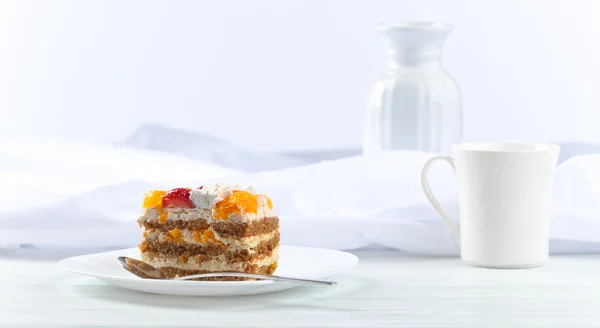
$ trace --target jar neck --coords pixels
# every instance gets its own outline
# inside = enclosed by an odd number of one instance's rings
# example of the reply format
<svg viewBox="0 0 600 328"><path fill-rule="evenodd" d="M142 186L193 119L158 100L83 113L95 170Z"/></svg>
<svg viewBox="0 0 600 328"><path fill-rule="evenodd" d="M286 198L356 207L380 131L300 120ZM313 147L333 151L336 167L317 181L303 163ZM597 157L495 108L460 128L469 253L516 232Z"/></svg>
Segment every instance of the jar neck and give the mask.
<svg viewBox="0 0 600 328"><path fill-rule="evenodd" d="M387 68L393 70L438 68L442 66L441 62L442 54L441 50L434 50L423 52L400 51L400 52L392 50L388 52L388 57Z"/></svg>
<svg viewBox="0 0 600 328"><path fill-rule="evenodd" d="M448 24L432 22L407 22L398 24L383 26L379 29L384 34L388 61L388 67L395 70L406 69L416 69L440 67L441 63L442 51L445 39L453 28Z"/></svg>

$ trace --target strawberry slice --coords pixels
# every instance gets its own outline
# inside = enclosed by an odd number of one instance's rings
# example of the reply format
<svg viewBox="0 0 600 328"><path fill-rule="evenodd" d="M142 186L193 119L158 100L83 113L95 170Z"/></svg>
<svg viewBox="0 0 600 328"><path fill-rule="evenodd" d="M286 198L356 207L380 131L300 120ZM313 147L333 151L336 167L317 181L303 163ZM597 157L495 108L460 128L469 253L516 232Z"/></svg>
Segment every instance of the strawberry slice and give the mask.
<svg viewBox="0 0 600 328"><path fill-rule="evenodd" d="M194 206L192 202L189 197L190 195L190 190L186 188L175 188L170 191L163 196L162 203L163 207L174 207L189 208L193 208Z"/></svg>

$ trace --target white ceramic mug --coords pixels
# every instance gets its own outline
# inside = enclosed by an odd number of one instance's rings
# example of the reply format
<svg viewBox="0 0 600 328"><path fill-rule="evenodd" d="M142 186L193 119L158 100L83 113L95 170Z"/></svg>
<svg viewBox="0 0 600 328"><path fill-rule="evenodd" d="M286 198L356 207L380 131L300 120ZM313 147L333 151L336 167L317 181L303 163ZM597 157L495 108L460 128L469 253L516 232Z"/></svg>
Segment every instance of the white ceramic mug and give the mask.
<svg viewBox="0 0 600 328"><path fill-rule="evenodd" d="M556 145L537 143L465 143L454 145L452 150L453 156L441 156L435 157L426 162L422 170L422 183L426 196L448 225L459 242L463 261L470 265L495 268L525 268L539 266L547 261L549 254L549 239L550 203L554 171L557 164L560 147ZM432 164L439 160L446 161L453 167L457 176L460 218L460 227L449 218L433 195L427 179L428 172Z"/></svg>

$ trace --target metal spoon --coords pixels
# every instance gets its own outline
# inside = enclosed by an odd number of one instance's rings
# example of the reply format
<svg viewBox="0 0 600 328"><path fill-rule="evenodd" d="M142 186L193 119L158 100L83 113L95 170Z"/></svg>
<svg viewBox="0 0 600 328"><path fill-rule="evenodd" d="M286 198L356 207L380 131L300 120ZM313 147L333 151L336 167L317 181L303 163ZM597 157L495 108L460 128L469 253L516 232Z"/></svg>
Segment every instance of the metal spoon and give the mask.
<svg viewBox="0 0 600 328"><path fill-rule="evenodd" d="M174 278L170 278L164 274L161 270L141 261L132 258L120 256L117 260L126 270L142 278L147 279L170 280L186 280L198 278L219 277L240 277L253 278L267 280L286 281L311 284L333 285L337 282L286 277L262 274L255 274L239 272L217 272L197 274Z"/></svg>

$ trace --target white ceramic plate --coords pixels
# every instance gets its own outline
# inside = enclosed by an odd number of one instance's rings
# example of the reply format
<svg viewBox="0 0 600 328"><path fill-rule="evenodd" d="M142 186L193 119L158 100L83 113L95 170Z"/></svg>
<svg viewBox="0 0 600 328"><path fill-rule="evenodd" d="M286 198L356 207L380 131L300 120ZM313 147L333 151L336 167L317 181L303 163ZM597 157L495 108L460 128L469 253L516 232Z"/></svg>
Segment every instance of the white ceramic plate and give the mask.
<svg viewBox="0 0 600 328"><path fill-rule="evenodd" d="M70 272L91 276L113 285L128 289L144 292L169 295L204 296L226 296L260 294L284 290L296 287L296 283L272 281L183 281L142 279L123 269L117 261L117 257L126 256L139 259L139 250L135 248L121 250L73 257L62 260L58 262L59 267ZM287 246L282 245L279 250L280 258L276 275L313 279L325 278L340 271L349 269L358 264L358 258L352 254L335 250L315 248Z"/></svg>

